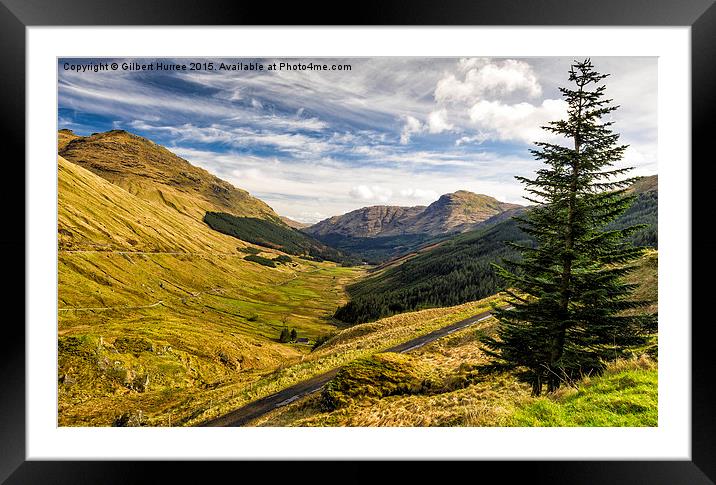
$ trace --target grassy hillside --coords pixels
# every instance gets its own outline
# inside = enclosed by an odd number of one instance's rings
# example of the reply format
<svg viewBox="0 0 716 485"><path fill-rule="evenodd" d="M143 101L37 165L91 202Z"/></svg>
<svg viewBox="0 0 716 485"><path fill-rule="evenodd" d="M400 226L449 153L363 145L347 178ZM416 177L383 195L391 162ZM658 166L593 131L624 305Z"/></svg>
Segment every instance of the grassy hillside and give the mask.
<svg viewBox="0 0 716 485"><path fill-rule="evenodd" d="M58 154L67 160L83 167L144 200L166 206L176 211L200 221L208 211L226 212L238 216L263 218L284 225L280 218L268 205L244 191L177 156L167 149L145 138L120 130L114 130L85 137L75 135L63 129L58 136Z"/></svg>
<svg viewBox="0 0 716 485"><path fill-rule="evenodd" d="M75 139L80 138L80 136L75 134L72 130L66 129L62 129L58 131L58 152L64 150L69 142Z"/></svg>
<svg viewBox="0 0 716 485"><path fill-rule="evenodd" d="M253 422L253 426L341 426L444 427L467 426L471 427L600 426L654 427L658 425L658 391L656 362L646 357L610 363L602 376L587 378L580 382L578 389L568 388L554 395L538 398L531 397L529 387L518 382L509 373L482 378L469 369L474 365L467 354L467 363L461 359L461 367L450 367L450 359L469 348L469 332L449 337L447 351L444 344L427 348L415 356L388 354L380 354L353 364L327 385L323 393L314 394L273 412Z"/></svg>
<svg viewBox="0 0 716 485"><path fill-rule="evenodd" d="M330 314L345 298L343 286L360 275L359 270L287 257L278 251L257 247L219 233L189 215L162 204L151 203L77 165L58 158L58 392L60 425L180 424L208 405L204 400L208 390L242 389L279 367L298 361L308 353L308 347L278 343L278 337L284 325L297 329L298 335L312 340L335 330ZM273 260L283 255L276 267L267 267L244 259L249 252Z"/></svg>
<svg viewBox="0 0 716 485"><path fill-rule="evenodd" d="M519 259L519 252L505 244L510 241L528 245L532 241L519 227L513 218L480 229L462 234L442 243L433 249L422 253L397 265L392 265L349 287L351 301L336 312L335 317L347 323L361 323L397 313L424 308L453 305L485 297L503 289L503 283L495 273L492 263L499 263L504 259ZM646 227L630 237L633 243L657 247L657 210L658 194L654 189L639 193L630 208L612 224L611 228L621 228L646 223Z"/></svg>
<svg viewBox="0 0 716 485"><path fill-rule="evenodd" d="M237 247L245 247L249 245L213 231L199 220L160 204L156 204L136 196L75 164L58 157L58 244L60 250L167 252L191 252L236 253Z"/></svg>
<svg viewBox="0 0 716 485"><path fill-rule="evenodd" d="M149 140L118 129L82 138L68 130L61 130L58 134L58 151L65 159L86 169L154 206L162 206L198 222L207 224L216 230L248 242L298 255L305 255L322 260L342 261L346 259L340 252L328 247L291 227L262 201L180 158L165 148L155 144ZM82 196L78 190L75 195Z"/></svg>

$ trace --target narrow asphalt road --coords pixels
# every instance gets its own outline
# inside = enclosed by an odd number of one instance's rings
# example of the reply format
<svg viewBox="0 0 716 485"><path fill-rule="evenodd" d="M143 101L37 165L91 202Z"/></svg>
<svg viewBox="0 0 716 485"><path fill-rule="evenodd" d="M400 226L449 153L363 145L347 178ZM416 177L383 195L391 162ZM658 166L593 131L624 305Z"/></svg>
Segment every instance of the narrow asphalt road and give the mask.
<svg viewBox="0 0 716 485"><path fill-rule="evenodd" d="M319 390L338 373L340 367L296 384L278 392L252 402L227 414L204 423L200 426L219 427L239 427L275 409L282 407ZM417 338L408 341L383 351L401 353L409 352L447 335L492 317L492 311L487 311L454 323Z"/></svg>

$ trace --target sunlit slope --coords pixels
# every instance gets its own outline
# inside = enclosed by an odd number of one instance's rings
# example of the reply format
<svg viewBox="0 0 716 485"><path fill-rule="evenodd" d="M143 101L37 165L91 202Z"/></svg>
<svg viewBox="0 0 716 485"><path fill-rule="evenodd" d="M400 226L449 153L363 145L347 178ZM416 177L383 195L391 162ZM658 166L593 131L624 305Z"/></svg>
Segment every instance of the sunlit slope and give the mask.
<svg viewBox="0 0 716 485"><path fill-rule="evenodd" d="M85 168L145 200L162 204L200 221L208 211L226 212L237 216L254 217L271 220L284 225L277 214L265 203L244 191L177 156L169 150L149 140L122 130L113 130L84 137L65 132L60 134L58 149L60 155L69 161Z"/></svg>
<svg viewBox="0 0 716 485"><path fill-rule="evenodd" d="M58 233L60 250L140 251L151 252L192 252L237 253L237 247L245 246L242 242L214 231L200 221L160 204L154 204L134 195L87 170L58 156Z"/></svg>
<svg viewBox="0 0 716 485"><path fill-rule="evenodd" d="M58 131L58 153L64 149L70 141L76 139L81 137L75 134L72 130L66 129L62 129Z"/></svg>
<svg viewBox="0 0 716 485"><path fill-rule="evenodd" d="M229 384L238 388L281 366L298 360L309 350L308 346L282 344L276 341L284 325L297 329L299 336L313 339L334 330L329 316L344 299L343 286L357 276L357 270L295 258L271 268L245 260L247 243L214 231L191 217L162 204L154 204L132 194L81 167L58 158L59 199L58 204L58 373L60 425L111 425L123 415L162 421L164 416L185 417L194 412L207 389L218 389ZM263 257L272 258L283 253L263 248L252 249Z"/></svg>
<svg viewBox="0 0 716 485"><path fill-rule="evenodd" d="M343 255L286 224L268 205L244 191L177 156L169 150L145 138L120 130L114 130L85 137L79 136L68 130L59 130L58 135L58 153L66 160L85 169L153 206L165 208L164 215L175 221L180 220L177 216L187 217L203 225L243 241L249 241L265 247L281 250L296 255L309 255L319 260L343 261ZM100 239L90 238L95 245L114 232L110 231L95 233ZM180 246L193 239L192 232L178 236L184 240L175 242ZM137 238L130 235L122 241L135 248ZM132 225L146 225L147 218L141 217L131 221ZM174 242L172 238L161 237L161 247ZM257 226L263 229L258 238L255 230ZM129 228L120 228L121 234L126 235ZM153 232L140 231L143 237ZM126 212L133 212L133 208L126 208ZM75 191L79 197L82 191Z"/></svg>

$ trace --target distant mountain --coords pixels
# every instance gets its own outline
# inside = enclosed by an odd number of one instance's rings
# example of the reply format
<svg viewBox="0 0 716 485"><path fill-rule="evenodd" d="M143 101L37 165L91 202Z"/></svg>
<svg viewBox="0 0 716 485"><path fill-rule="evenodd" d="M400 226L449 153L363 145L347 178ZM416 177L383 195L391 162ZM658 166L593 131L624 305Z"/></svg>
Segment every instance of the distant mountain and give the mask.
<svg viewBox="0 0 716 485"><path fill-rule="evenodd" d="M502 212L519 207L519 205L500 202L492 197L460 190L454 193L444 195L428 206L401 207L397 206L373 206L355 210L343 215L329 218L305 229L304 232L318 236L336 235L359 238L397 236L417 234L435 236L453 232L462 232Z"/></svg>
<svg viewBox="0 0 716 485"><path fill-rule="evenodd" d="M644 176L639 178L628 190L629 193L638 194L650 192L656 192L658 189L658 175L653 175L651 176Z"/></svg>
<svg viewBox="0 0 716 485"><path fill-rule="evenodd" d="M490 218L510 210L522 207L516 204L501 202L489 196L461 190L453 193L442 195L437 201L431 204L414 219L410 232L437 235L458 232L463 232L471 229Z"/></svg>
<svg viewBox="0 0 716 485"><path fill-rule="evenodd" d="M389 259L406 254L443 239L449 235L473 229L489 219L521 209L519 205L501 202L489 196L463 191L444 195L428 206L401 207L397 206L372 206L352 211L346 214L329 218L302 230L327 244L371 263L382 263Z"/></svg>
<svg viewBox="0 0 716 485"><path fill-rule="evenodd" d="M351 301L336 311L335 317L348 323L360 323L403 312L432 307L451 306L483 298L502 290L504 282L496 275L492 263L499 263L504 259L519 259L519 254L508 242L531 244L531 238L521 230L516 220L511 218L514 213L530 209L522 208L504 212L480 224L477 229L460 234L412 255L387 264L367 278L349 287ZM618 229L638 225L646 226L629 237L634 245L657 248L658 244L658 176L640 178L628 191L637 195L630 208L605 229Z"/></svg>
<svg viewBox="0 0 716 485"><path fill-rule="evenodd" d="M343 215L331 217L306 228L302 231L317 236L336 235L361 238L387 236L410 233L410 225L417 216L425 210L425 206L406 207L390 206L371 206L352 211Z"/></svg>
<svg viewBox="0 0 716 485"><path fill-rule="evenodd" d="M181 158L167 149L147 139L122 130L113 130L84 137L77 135L70 130L59 130L58 135L58 154L64 159L84 168L142 200L167 208L176 213L207 225L212 229L249 243L315 259L328 259L341 262L346 259L342 253L287 225L276 212L264 202L244 191Z"/></svg>

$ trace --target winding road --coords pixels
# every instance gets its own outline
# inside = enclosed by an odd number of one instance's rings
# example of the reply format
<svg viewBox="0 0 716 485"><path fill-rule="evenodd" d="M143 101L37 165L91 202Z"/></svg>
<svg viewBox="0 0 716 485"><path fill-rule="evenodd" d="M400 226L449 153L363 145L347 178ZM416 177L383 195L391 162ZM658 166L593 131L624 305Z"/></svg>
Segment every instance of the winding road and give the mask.
<svg viewBox="0 0 716 485"><path fill-rule="evenodd" d="M307 395L318 391L339 372L340 367L301 382L275 393L252 402L227 414L203 423L201 426L216 427L237 427L242 426L264 415L273 410L289 404ZM421 347L440 338L485 320L492 316L492 311L487 311L454 323L385 350L382 352L406 353Z"/></svg>

